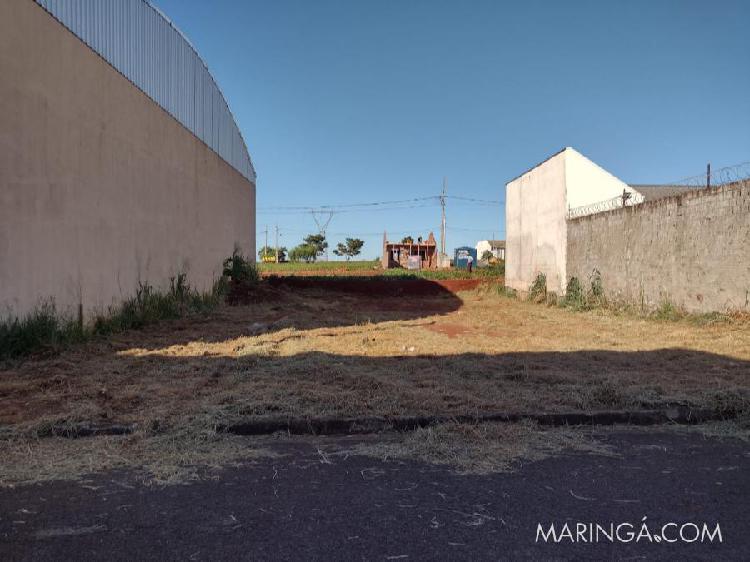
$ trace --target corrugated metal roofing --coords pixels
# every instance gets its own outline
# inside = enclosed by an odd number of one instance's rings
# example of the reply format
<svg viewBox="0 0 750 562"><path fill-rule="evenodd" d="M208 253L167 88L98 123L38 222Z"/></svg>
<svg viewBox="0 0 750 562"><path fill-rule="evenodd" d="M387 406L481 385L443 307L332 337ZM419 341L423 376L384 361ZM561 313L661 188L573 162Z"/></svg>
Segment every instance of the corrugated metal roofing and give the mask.
<svg viewBox="0 0 750 562"><path fill-rule="evenodd" d="M160 11L146 0L34 0L44 9L183 125L246 178L255 183L256 174L244 140L226 101L207 66L187 39Z"/></svg>
<svg viewBox="0 0 750 562"><path fill-rule="evenodd" d="M671 185L630 185L630 187L643 195L645 202L652 201L686 193L692 191L696 191L696 188L691 186Z"/></svg>

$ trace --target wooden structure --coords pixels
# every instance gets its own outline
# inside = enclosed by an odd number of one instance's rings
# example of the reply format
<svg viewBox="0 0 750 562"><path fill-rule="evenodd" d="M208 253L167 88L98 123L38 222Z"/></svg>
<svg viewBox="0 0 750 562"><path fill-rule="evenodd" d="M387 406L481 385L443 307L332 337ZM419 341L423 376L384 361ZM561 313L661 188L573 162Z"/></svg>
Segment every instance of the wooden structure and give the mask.
<svg viewBox="0 0 750 562"><path fill-rule="evenodd" d="M426 241L420 237L416 241L406 242L388 242L386 233L384 233L383 244L383 250L381 259L382 267L385 269L401 267L415 269L418 263L419 269L437 269L438 265L438 258L437 245L434 235L431 231Z"/></svg>

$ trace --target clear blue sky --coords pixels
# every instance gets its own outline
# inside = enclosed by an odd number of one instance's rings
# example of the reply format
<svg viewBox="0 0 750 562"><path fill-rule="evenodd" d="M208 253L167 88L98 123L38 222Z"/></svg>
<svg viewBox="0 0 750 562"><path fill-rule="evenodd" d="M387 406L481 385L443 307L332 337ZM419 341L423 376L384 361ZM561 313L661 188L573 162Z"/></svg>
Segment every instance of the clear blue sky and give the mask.
<svg viewBox="0 0 750 562"><path fill-rule="evenodd" d="M701 173L709 160L715 168L750 160L750 3L746 1L606 1L532 2L405 0L332 1L156 0L157 4L192 41L219 83L244 135L258 173L258 206L340 204L403 199L437 194L446 175L449 194L494 200L504 199L504 183L566 145L572 146L628 183L668 182ZM379 256L382 233L425 235L431 227L438 236L439 207L336 214L328 231L332 245L347 235L365 238L364 258ZM448 248L491 237L504 237L504 208L448 203ZM263 245L263 226L279 224L285 246L296 245L304 233L316 230L310 215L258 212L258 245Z"/></svg>

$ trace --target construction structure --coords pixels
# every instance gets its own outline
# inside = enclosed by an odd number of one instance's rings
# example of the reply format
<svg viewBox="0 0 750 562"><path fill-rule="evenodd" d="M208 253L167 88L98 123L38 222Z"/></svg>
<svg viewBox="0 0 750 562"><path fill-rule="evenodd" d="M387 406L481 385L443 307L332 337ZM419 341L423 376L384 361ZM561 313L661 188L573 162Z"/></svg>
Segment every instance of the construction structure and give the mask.
<svg viewBox="0 0 750 562"><path fill-rule="evenodd" d="M194 47L159 10L145 0L100 1L2 0L0 4L0 301L0 316L24 316L42 303L53 302L59 314L92 316L132 296L141 284L168 289L170 278L184 272L195 290L209 290L222 272L222 260L236 248L253 260L255 252L255 172L246 145L223 94Z"/></svg>
<svg viewBox="0 0 750 562"><path fill-rule="evenodd" d="M385 269L395 268L416 269L437 269L438 265L438 249L436 240L432 232L429 233L427 240L423 240L420 236L416 241L412 238L408 237L399 242L388 242L387 235L384 231L383 244L383 250L381 260L382 267Z"/></svg>

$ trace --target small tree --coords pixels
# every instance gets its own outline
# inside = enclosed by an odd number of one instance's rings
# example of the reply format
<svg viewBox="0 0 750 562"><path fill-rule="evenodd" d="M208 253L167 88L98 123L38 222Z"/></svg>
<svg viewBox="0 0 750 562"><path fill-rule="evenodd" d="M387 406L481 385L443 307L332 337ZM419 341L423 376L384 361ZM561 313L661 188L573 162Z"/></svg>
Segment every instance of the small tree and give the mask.
<svg viewBox="0 0 750 562"><path fill-rule="evenodd" d="M494 258L494 254L489 250L485 250L482 255L481 258L482 260L486 260L488 261Z"/></svg>
<svg viewBox="0 0 750 562"><path fill-rule="evenodd" d="M347 238L345 243L338 243L337 247L332 251L336 255L345 257L348 262L353 257L359 255L364 244L364 241L354 238Z"/></svg>
<svg viewBox="0 0 750 562"><path fill-rule="evenodd" d="M291 261L296 261L314 262L318 256L316 248L310 245L306 244L300 244L292 249L289 253L289 257Z"/></svg>
<svg viewBox="0 0 750 562"><path fill-rule="evenodd" d="M401 242L403 244L413 244L414 242L413 237L411 236L407 236L403 238Z"/></svg>
<svg viewBox="0 0 750 562"><path fill-rule="evenodd" d="M324 253L328 246L328 242L323 234L311 234L303 239L303 244L310 247L314 249L316 258Z"/></svg>
<svg viewBox="0 0 750 562"><path fill-rule="evenodd" d="M258 255L261 260L265 258L271 258L275 259L276 255L276 248L269 246L264 246L258 251ZM287 247L278 247L278 253L279 261L283 261L286 259Z"/></svg>

